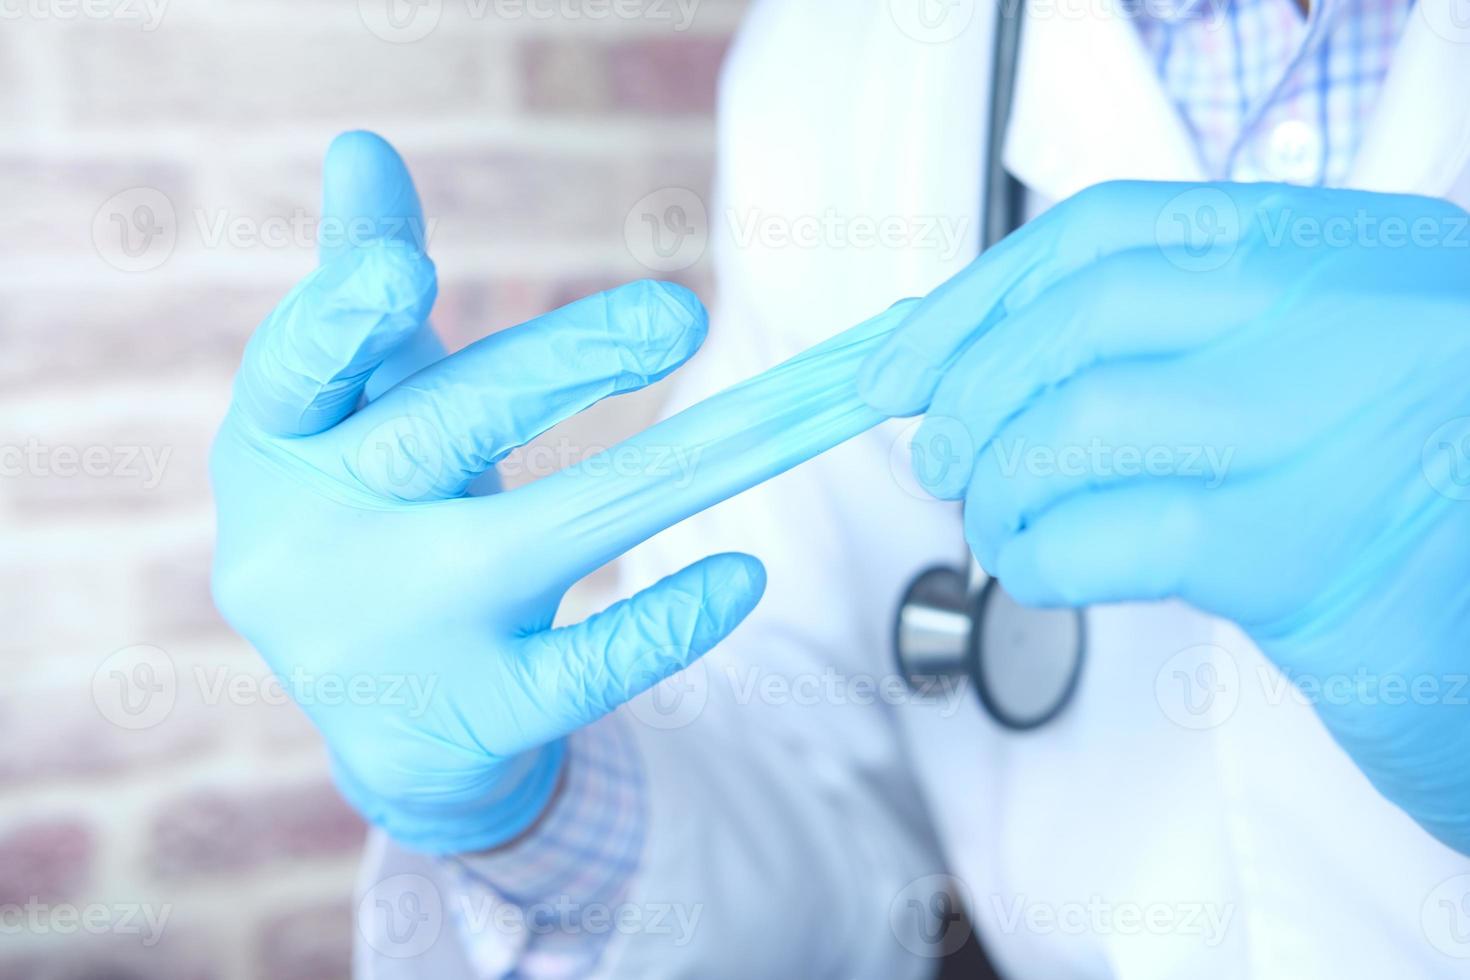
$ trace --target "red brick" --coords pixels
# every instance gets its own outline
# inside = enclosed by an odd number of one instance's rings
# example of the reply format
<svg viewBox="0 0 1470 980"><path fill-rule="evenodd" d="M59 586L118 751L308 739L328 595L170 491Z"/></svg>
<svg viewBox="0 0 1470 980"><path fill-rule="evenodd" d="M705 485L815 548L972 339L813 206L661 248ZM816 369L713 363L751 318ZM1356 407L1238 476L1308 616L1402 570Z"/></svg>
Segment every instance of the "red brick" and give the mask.
<svg viewBox="0 0 1470 980"><path fill-rule="evenodd" d="M131 160L124 158L75 157L49 158L13 154L0 154L0 172L5 174L8 187L25 189L24 193L7 193L4 235L0 235L0 255L27 259L39 253L63 253L82 259L67 266L75 271L79 282L111 271L94 247L93 222L105 204L116 195L137 187L154 188L170 198L178 213L192 197L192 176L187 167L164 159ZM166 216L159 216L160 224L166 224Z"/></svg>
<svg viewBox="0 0 1470 980"><path fill-rule="evenodd" d="M0 348L8 353L0 362L0 387L11 393L60 385L80 385L205 367L227 379L234 371L246 339L292 285L283 279L278 286L245 288L225 285L126 290L75 289L8 290L0 314Z"/></svg>
<svg viewBox="0 0 1470 980"><path fill-rule="evenodd" d="M291 217L316 210L321 152L338 129L374 127L398 143L418 176L442 268L460 270L445 281L435 318L452 349L591 292L644 274L623 248L623 223L633 202L659 187L686 186L708 198L709 148L703 139L665 141L666 118L697 131L713 99L723 37L739 0L701 0L693 35L649 21L466 22L461 3L447 3L441 29L415 45L385 44L363 29L355 4L323 0L230 0L171 14L153 35L111 24L26 24L0 32L0 121L11 135L0 164L14 188L0 250L13 279L0 315L0 389L19 399L0 422L0 444L22 425L55 444L136 441L175 448L163 486L149 493L123 480L3 480L0 507L25 532L16 560L0 559L0 662L14 682L0 696L0 859L0 900L23 876L75 902L99 899L89 867L104 840L140 849L169 894L196 877L209 886L171 919L163 946L145 950L102 936L27 947L24 962L0 939L0 978L34 980L201 980L213 976L345 977L351 928L345 876L359 849L363 828L330 787L302 770L322 755L319 736L294 705L204 703L192 669L201 659L261 678L267 670L242 640L225 640L207 597L207 450L246 336L311 263L311 242L208 248L196 219ZM140 641L160 642L176 655L180 682L175 709L155 727L132 733L107 724L90 701L87 667L71 691L49 677L58 663ZM172 203L179 241L159 271L126 275L105 265L91 238L100 207L113 195L137 186L158 188ZM324 864L344 876L339 904L261 907L238 881L302 863ZM571 443L604 444L649 419L662 396L658 390L606 403L549 436ZM84 781L87 810L48 820L28 800ZM461 251L520 249L514 268L467 265ZM222 962L214 930L245 941L246 964ZM115 826L110 801L117 791L151 796ZM708 260L675 277L707 296ZM157 521L168 536L142 553L126 550ZM73 549L72 525L96 537L87 561ZM574 592L573 604L610 583L606 570ZM62 545L38 554L31 542L55 529ZM178 520L199 524L180 543Z"/></svg>
<svg viewBox="0 0 1470 980"><path fill-rule="evenodd" d="M317 118L345 128L356 125L371 126L437 113L494 110L504 105L508 96L496 82L494 66L504 58L500 44L492 37L443 29L415 44L386 44L363 27L354 4L340 8L339 31L265 21L231 30L175 22L154 33L120 32L88 24L75 30L64 47L58 76L69 81L69 113L84 123L118 124L194 120L218 129L249 131L262 124Z"/></svg>
<svg viewBox="0 0 1470 980"><path fill-rule="evenodd" d="M142 591L142 606L146 613L145 632L149 635L165 635L172 636L205 632L230 631L215 607L210 590L212 551L202 548L190 550L153 561L143 566L139 573Z"/></svg>
<svg viewBox="0 0 1470 980"><path fill-rule="evenodd" d="M709 113L715 106L719 73L729 42L723 38L643 38L616 44L610 49L609 73L616 106L621 109L651 113Z"/></svg>
<svg viewBox="0 0 1470 980"><path fill-rule="evenodd" d="M608 42L595 37L528 39L520 53L526 102L530 108L539 112L590 114L610 111L637 114L702 114L710 112L715 104L719 72L728 44L728 38L679 35L657 35Z"/></svg>
<svg viewBox="0 0 1470 980"><path fill-rule="evenodd" d="M535 149L493 149L476 151L448 151L416 154L413 167L426 214L440 216L431 238L436 250L490 242L508 246L524 244L556 244L591 235L620 236L629 201L621 201L618 189L627 183L627 164L615 158Z"/></svg>
<svg viewBox="0 0 1470 980"><path fill-rule="evenodd" d="M527 107L538 113L598 114L612 108L614 99L608 74L608 52L605 44L591 38L538 38L526 40L519 52Z"/></svg>
<svg viewBox="0 0 1470 980"><path fill-rule="evenodd" d="M22 671L31 665L38 649L48 650L75 643L95 640L95 617L98 611L117 607L117 576L109 569L96 564L75 566L60 558L44 560L7 559L0 553L0 584L0 621L6 625L0 632L0 660L7 655L20 655L8 669Z"/></svg>
<svg viewBox="0 0 1470 980"><path fill-rule="evenodd" d="M294 703L274 704L262 703L251 706L251 721L259 735L259 740L266 754L276 753L287 747L294 749L308 748L321 752L321 735L304 712Z"/></svg>
<svg viewBox="0 0 1470 980"><path fill-rule="evenodd" d="M188 412L175 406L169 415L164 412L172 392L164 385L148 397L159 405L156 415L135 401L123 411L97 419L86 426L56 431L18 431L9 426L0 438L16 440L11 444L29 447L34 439L37 462L24 462L23 474L6 480L5 489L15 513L25 520L73 517L84 513L117 514L151 511L177 512L177 508L195 506L208 499L207 461L210 444L225 407L227 389L222 378L218 406L192 406ZM83 454L98 450L101 473L86 472L74 461L80 457L58 453Z"/></svg>
<svg viewBox="0 0 1470 980"><path fill-rule="evenodd" d="M354 925L352 908L346 903L294 909L266 920L257 931L258 975L276 980L327 980L350 977L351 972L351 941Z"/></svg>
<svg viewBox="0 0 1470 980"><path fill-rule="evenodd" d="M449 351L455 351L513 323L510 319L518 298L522 308L534 308L540 297L536 282L516 281L502 285L479 278L440 278L438 297L432 315L433 325ZM497 302L494 297L504 292L510 297L506 302Z"/></svg>
<svg viewBox="0 0 1470 980"><path fill-rule="evenodd" d="M283 861L354 853L363 845L364 825L327 783L316 783L285 787L242 787L235 783L226 788L196 791L162 804L150 830L150 861L157 874L168 877L232 873Z"/></svg>
<svg viewBox="0 0 1470 980"><path fill-rule="evenodd" d="M52 903L74 896L86 882L90 871L96 846L92 834L83 822L73 819L61 819L52 822L27 824L10 830L0 837L0 905L20 905L32 901Z"/></svg>
<svg viewBox="0 0 1470 980"><path fill-rule="evenodd" d="M213 980L220 975L215 969L225 965L209 961L218 956L205 941L173 942L177 924L170 918L161 941L152 946L141 946L136 936L74 934L52 937L61 941L52 943L45 953L11 958L0 955L0 977L4 980Z"/></svg>
<svg viewBox="0 0 1470 980"><path fill-rule="evenodd" d="M59 690L7 691L0 699L0 786L79 776L103 777L179 761L216 749L216 716L205 710L188 684L181 684L173 710L155 726L128 731L108 722L92 699L90 678L80 677L75 684Z"/></svg>

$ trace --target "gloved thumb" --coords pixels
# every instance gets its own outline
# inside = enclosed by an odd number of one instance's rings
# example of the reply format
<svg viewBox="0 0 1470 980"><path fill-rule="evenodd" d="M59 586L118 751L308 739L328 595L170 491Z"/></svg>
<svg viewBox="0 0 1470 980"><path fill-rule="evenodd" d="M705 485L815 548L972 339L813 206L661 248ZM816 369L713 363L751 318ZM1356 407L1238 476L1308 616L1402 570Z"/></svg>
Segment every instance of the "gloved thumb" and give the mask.
<svg viewBox="0 0 1470 980"><path fill-rule="evenodd" d="M390 143L368 130L341 133L331 144L323 165L322 224L318 240L319 260L325 265L358 249L368 248L378 243L403 244L411 251L427 253L429 233L420 198L406 163ZM426 320L392 345L366 382L365 395L371 400L409 375L444 356L446 350Z"/></svg>
<svg viewBox="0 0 1470 980"><path fill-rule="evenodd" d="M329 147L323 166L323 192L318 254L323 265L351 250L382 241L399 242L426 252L426 229L419 197L404 160L386 140L365 130L341 133Z"/></svg>
<svg viewBox="0 0 1470 980"><path fill-rule="evenodd" d="M419 251L387 244L356 250L319 269L297 286L267 318L248 342L235 385L235 405L268 433L290 436L310 435L332 427L354 410L366 381L389 354L422 325L438 291L434 265Z"/></svg>
<svg viewBox="0 0 1470 980"><path fill-rule="evenodd" d="M563 734L588 725L692 663L732 632L757 604L766 586L765 569L757 559L743 553L710 555L579 624L540 633L528 638L526 668L534 688Z"/></svg>

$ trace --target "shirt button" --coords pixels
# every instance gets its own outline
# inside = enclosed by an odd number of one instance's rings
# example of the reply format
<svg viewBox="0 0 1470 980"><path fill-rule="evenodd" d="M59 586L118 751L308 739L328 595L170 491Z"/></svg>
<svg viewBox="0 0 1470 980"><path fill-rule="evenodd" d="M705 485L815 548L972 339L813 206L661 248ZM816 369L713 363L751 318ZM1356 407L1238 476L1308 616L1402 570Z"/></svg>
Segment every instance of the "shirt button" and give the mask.
<svg viewBox="0 0 1470 980"><path fill-rule="evenodd" d="M1300 119L1291 119L1279 123L1270 132L1266 151L1265 168L1271 176L1278 180L1289 182L1310 182L1318 178L1321 162L1322 138L1315 128Z"/></svg>

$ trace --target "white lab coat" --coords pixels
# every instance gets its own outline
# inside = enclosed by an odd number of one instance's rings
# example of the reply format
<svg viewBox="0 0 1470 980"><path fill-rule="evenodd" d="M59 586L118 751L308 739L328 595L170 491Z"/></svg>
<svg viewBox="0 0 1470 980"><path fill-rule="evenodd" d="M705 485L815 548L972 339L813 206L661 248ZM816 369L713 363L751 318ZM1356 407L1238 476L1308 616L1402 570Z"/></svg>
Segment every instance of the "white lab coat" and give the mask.
<svg viewBox="0 0 1470 980"><path fill-rule="evenodd" d="M683 680L682 727L644 703L628 714L644 754L652 798L648 849L632 900L697 904L702 918L690 942L641 935L614 939L606 961L608 976L923 978L934 963L904 949L906 883L947 868L962 881L982 942L1005 976L1290 980L1470 976L1470 921L1444 920L1470 860L1439 844L1373 790L1302 702L1284 694L1267 662L1235 628L1172 602L1088 610L1090 655L1075 701L1057 721L1029 735L1000 730L968 695L936 706L854 694L861 679L891 677L891 618L902 587L919 568L964 558L958 510L909 491L902 422L893 422L671 530L630 555L625 581L630 590L717 549L751 551L767 563L770 588L751 620ZM923 43L898 30L887 0L756 0L727 64L720 106L719 195L709 211L721 295L706 350L677 377L673 409L750 375L959 271L976 253L993 7L957 0L949 8L969 25L950 42ZM1039 206L1110 178L1199 179L1198 162L1129 22L1061 14L1029 18L1005 159ZM1357 164L1353 185L1470 200L1470 46L1440 36L1454 0L1418 0ZM737 246L732 229L758 218L909 219L914 237L894 247L809 248L760 237ZM941 219L966 229L951 255L923 227ZM796 680L812 698L757 684ZM1191 678L1214 684L1214 699L1186 689Z"/></svg>

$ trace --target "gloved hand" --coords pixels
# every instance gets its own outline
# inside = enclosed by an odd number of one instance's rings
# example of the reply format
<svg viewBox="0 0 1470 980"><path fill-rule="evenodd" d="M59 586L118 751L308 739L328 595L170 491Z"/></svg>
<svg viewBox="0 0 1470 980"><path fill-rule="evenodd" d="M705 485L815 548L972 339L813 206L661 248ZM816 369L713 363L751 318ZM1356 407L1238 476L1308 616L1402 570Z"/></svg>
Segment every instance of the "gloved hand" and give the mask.
<svg viewBox="0 0 1470 980"><path fill-rule="evenodd" d="M408 847L434 852L478 850L505 842L532 824L556 787L563 735L598 718L702 654L731 631L757 602L764 585L764 568L747 554L712 555L578 625L552 628L558 604L570 585L646 537L879 422L855 394L856 366L903 314L900 308L585 461L511 492L468 498L466 488L513 448L604 396L638 389L670 372L698 348L706 332L706 314L692 293L673 285L642 281L590 298L497 334L413 373L441 350L424 325L436 292L435 268L423 254L419 202L399 157L377 137L352 133L335 143L326 163L328 226L360 230L323 250L323 261L262 324L247 348L210 464L219 517L213 591L222 614L257 647L326 738L340 790L362 813Z"/></svg>
<svg viewBox="0 0 1470 980"><path fill-rule="evenodd" d="M938 497L965 499L965 534L978 559L1022 603L1065 606L1178 597L1239 624L1285 674L1319 691L1351 691L1315 701L1330 731L1385 795L1449 845L1470 854L1470 498L1470 238L1465 212L1437 199L1285 186L1118 183L1094 187L1051 209L928 297L863 369L860 388L871 405L891 414L929 413L914 440L927 465L919 474ZM961 446L951 465L934 467L935 452Z"/></svg>

